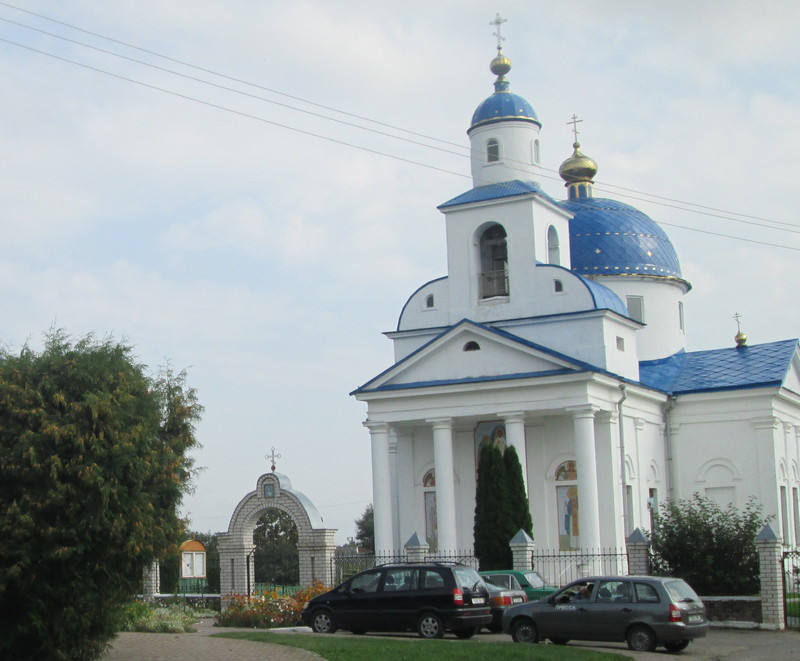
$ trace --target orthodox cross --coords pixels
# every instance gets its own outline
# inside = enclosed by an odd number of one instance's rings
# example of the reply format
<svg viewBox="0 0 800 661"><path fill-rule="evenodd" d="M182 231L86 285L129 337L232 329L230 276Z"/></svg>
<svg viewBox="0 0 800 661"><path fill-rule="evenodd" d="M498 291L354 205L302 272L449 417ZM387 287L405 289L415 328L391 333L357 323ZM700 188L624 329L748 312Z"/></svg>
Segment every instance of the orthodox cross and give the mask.
<svg viewBox="0 0 800 661"><path fill-rule="evenodd" d="M265 455L265 458L271 461L271 471L274 473L276 469L276 465L275 464L276 460L282 457L281 453L276 453L274 446L272 446L270 454Z"/></svg>
<svg viewBox="0 0 800 661"><path fill-rule="evenodd" d="M568 125L572 123L572 130L574 134L574 142L577 143L578 141L578 136L579 132L577 129L577 123L584 121L577 118L577 115L573 114L571 121L567 122Z"/></svg>
<svg viewBox="0 0 800 661"><path fill-rule="evenodd" d="M497 13L495 19L489 23L495 26L497 31L492 34L497 37L497 48L498 52L502 51L502 42L506 39L501 34L501 25L507 21L507 19L502 18L499 13Z"/></svg>
<svg viewBox="0 0 800 661"><path fill-rule="evenodd" d="M737 331L741 333L741 327L740 323L741 315L737 312L736 312L733 317L735 320L737 324Z"/></svg>

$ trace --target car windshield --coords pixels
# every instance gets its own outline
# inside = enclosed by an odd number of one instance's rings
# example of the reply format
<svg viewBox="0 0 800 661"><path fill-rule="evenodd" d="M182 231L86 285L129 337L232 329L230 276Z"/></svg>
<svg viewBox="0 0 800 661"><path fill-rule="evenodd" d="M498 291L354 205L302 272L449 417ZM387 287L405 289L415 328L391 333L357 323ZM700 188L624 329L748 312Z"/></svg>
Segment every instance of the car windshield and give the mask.
<svg viewBox="0 0 800 661"><path fill-rule="evenodd" d="M454 573L458 586L463 590L472 590L483 584L483 580L475 569L468 567L458 567L454 569Z"/></svg>
<svg viewBox="0 0 800 661"><path fill-rule="evenodd" d="M673 602L679 603L683 602L688 603L692 602L699 603L700 601L699 597L689 585L684 580L676 579L665 583L665 588L670 597Z"/></svg>
<svg viewBox="0 0 800 661"><path fill-rule="evenodd" d="M543 578L535 571L524 572L525 579L526 578L532 588L541 588L546 587Z"/></svg>

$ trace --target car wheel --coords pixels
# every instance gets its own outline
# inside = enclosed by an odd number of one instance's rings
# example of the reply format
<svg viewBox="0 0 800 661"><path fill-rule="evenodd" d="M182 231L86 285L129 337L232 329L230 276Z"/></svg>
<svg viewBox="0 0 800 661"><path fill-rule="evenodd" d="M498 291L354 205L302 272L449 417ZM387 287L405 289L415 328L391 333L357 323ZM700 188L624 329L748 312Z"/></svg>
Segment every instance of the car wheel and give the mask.
<svg viewBox="0 0 800 661"><path fill-rule="evenodd" d="M420 637L428 639L441 638L444 636L444 624L442 618L435 613L429 612L422 615L419 619L417 625L417 631Z"/></svg>
<svg viewBox="0 0 800 661"><path fill-rule="evenodd" d="M634 651L643 652L651 652L655 650L656 646L656 639L652 630L645 626L635 626L630 629L627 634L626 639L629 648Z"/></svg>
<svg viewBox="0 0 800 661"><path fill-rule="evenodd" d="M511 629L511 635L514 642L529 643L538 643L538 632L535 624L530 619L521 619L513 622Z"/></svg>
<svg viewBox="0 0 800 661"><path fill-rule="evenodd" d="M316 633L325 633L332 634L338 629L332 615L329 611L323 610L314 614L311 626L312 630Z"/></svg>
<svg viewBox="0 0 800 661"><path fill-rule="evenodd" d="M674 653L680 652L686 648L689 644L690 640L682 640L684 641L672 642L668 642L664 644L665 649L669 652Z"/></svg>
<svg viewBox="0 0 800 661"><path fill-rule="evenodd" d="M566 645L569 641L569 639L559 638L550 638L550 640L553 644L560 645Z"/></svg>
<svg viewBox="0 0 800 661"><path fill-rule="evenodd" d="M460 639L468 639L474 636L477 632L477 627L465 627L461 628L453 629L453 633Z"/></svg>

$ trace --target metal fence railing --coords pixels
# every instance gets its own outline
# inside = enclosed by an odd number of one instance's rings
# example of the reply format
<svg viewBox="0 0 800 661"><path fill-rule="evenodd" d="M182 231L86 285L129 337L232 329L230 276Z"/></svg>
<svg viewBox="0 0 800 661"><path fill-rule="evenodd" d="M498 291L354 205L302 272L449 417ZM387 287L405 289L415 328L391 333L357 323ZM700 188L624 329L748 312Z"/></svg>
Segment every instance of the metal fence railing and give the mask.
<svg viewBox="0 0 800 661"><path fill-rule="evenodd" d="M532 555L533 568L551 585L561 586L585 576L596 575L628 575L628 552L617 549L582 549L573 551L536 550Z"/></svg>

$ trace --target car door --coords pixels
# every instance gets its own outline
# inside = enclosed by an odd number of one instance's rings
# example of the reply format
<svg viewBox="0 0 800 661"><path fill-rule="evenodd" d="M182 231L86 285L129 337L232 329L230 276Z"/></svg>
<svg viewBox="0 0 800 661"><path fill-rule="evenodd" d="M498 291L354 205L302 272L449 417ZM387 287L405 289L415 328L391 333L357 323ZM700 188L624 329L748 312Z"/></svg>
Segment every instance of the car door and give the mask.
<svg viewBox="0 0 800 661"><path fill-rule="evenodd" d="M417 588L418 570L410 567L392 567L385 570L382 583L379 589L375 594L372 609L373 630L393 631L411 629L415 627L419 593Z"/></svg>
<svg viewBox="0 0 800 661"><path fill-rule="evenodd" d="M588 639L597 640L619 641L624 640L627 629L636 612L631 581L614 578L598 581L593 599L588 607L587 630Z"/></svg>
<svg viewBox="0 0 800 661"><path fill-rule="evenodd" d="M374 607L375 597L381 582L382 569L375 569L357 574L345 586L346 597L335 603L334 615L338 626L344 629L369 630L376 630L377 620Z"/></svg>
<svg viewBox="0 0 800 661"><path fill-rule="evenodd" d="M546 600L537 605L534 616L540 638L561 639L565 640L580 639L585 636L590 601L591 585L588 581L578 581L569 585Z"/></svg>

